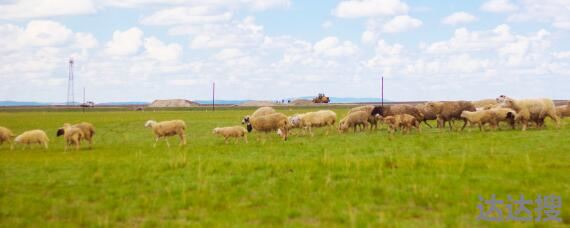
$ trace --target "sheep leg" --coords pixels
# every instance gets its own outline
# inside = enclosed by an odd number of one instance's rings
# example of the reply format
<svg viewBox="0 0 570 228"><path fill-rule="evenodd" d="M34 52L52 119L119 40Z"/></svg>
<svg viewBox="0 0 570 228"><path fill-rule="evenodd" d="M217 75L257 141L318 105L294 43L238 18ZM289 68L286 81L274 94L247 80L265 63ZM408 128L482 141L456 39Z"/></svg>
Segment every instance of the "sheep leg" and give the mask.
<svg viewBox="0 0 570 228"><path fill-rule="evenodd" d="M161 137L155 137L155 143L153 144L153 148L156 148L156 146L160 138Z"/></svg>
<svg viewBox="0 0 570 228"><path fill-rule="evenodd" d="M228 141L228 137L224 136L224 144L225 144L229 143L226 141Z"/></svg>
<svg viewBox="0 0 570 228"><path fill-rule="evenodd" d="M186 137L184 133L185 132L181 132L179 133L180 141L180 145L183 146L181 145L186 145L187 141L186 143Z"/></svg>
<svg viewBox="0 0 570 228"><path fill-rule="evenodd" d="M464 121L464 123L461 129L462 132L466 126L468 121L466 119L462 120Z"/></svg>
<svg viewBox="0 0 570 228"><path fill-rule="evenodd" d="M433 128L432 127L427 121L428 120L423 120L424 124L428 126L429 128Z"/></svg>
<svg viewBox="0 0 570 228"><path fill-rule="evenodd" d="M164 137L164 141L166 142L168 148L170 148L170 145L167 137Z"/></svg>
<svg viewBox="0 0 570 228"><path fill-rule="evenodd" d="M245 143L248 143L248 139L247 135L245 135L243 136Z"/></svg>

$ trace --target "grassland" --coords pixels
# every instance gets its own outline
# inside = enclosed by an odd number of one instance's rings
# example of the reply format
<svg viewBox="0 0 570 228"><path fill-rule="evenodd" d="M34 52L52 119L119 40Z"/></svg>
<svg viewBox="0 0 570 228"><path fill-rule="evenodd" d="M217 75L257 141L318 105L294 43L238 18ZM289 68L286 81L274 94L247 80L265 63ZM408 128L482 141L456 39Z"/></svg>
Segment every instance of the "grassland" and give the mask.
<svg viewBox="0 0 570 228"><path fill-rule="evenodd" d="M558 131L550 121L546 130L480 132L474 128L464 132L451 132L425 128L422 134L390 136L384 131L341 134L319 130L314 137L294 136L284 143L275 135L266 135L262 141L255 140L257 134L250 134L250 144L224 144L222 139L210 134L213 127L239 124L241 117L253 110L134 112L130 111L50 112L21 110L16 112L0 112L0 126L9 127L15 132L38 128L47 131L51 140L49 150L35 149L10 151L6 145L0 146L0 227L38 226L101 226L106 227L129 226L358 226L472 227L477 226L568 226L570 222L570 120ZM513 222L495 223L476 220L479 194L488 198L492 193L505 200L507 195L523 194L528 198L546 194L560 195L563 200L561 217L564 222L533 223ZM151 131L142 127L147 119L184 119L189 127L189 144L182 148L161 144L153 149ZM63 139L55 137L55 130L65 122L90 121L97 127L94 149L63 153ZM281 110L290 114L308 110ZM342 117L347 109L336 109ZM177 138L169 141L175 146Z"/></svg>

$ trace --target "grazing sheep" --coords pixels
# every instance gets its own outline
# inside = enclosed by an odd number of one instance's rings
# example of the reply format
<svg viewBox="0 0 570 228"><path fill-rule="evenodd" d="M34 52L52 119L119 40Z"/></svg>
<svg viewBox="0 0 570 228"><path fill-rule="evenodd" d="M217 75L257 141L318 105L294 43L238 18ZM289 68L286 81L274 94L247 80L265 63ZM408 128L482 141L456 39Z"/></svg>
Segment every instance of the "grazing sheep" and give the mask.
<svg viewBox="0 0 570 228"><path fill-rule="evenodd" d="M476 109L483 109L483 108L491 106L491 107L497 105L497 103L496 99L482 99L484 100L472 101L473 107L474 105Z"/></svg>
<svg viewBox="0 0 570 228"><path fill-rule="evenodd" d="M451 121L458 119L463 119L464 123L461 129L462 131L466 126L468 121L460 116L463 111L470 111L472 112L477 110L470 102L466 101L451 101L449 102L429 102L426 104L426 108L437 115L438 125L445 127L445 123L449 121L449 127L452 131L452 125Z"/></svg>
<svg viewBox="0 0 570 228"><path fill-rule="evenodd" d="M423 122L430 128L432 128L432 126L426 121L431 120L435 120L437 119L437 115L431 111L427 109L425 104L419 104L415 106L418 111L423 115L423 120L417 120ZM438 128L441 126L437 125Z"/></svg>
<svg viewBox="0 0 570 228"><path fill-rule="evenodd" d="M30 143L31 144L39 144L43 145L46 150L48 149L48 145L49 139L46 133L42 130L31 130L23 133L17 136L14 140L16 144L24 144L31 147Z"/></svg>
<svg viewBox="0 0 570 228"><path fill-rule="evenodd" d="M64 148L64 152L67 151L68 144L69 145L75 145L75 150L79 150L81 142L81 141L84 137L84 135L83 131L79 128L66 123L62 128L58 129L56 136L58 137L62 135L63 135L64 138L66 142Z"/></svg>
<svg viewBox="0 0 570 228"><path fill-rule="evenodd" d="M295 114L292 116L288 117L289 124L288 128L290 129L299 128L303 127L301 125L301 119L304 114Z"/></svg>
<svg viewBox="0 0 570 228"><path fill-rule="evenodd" d="M356 130L357 126L362 125L364 130L365 129L371 124L368 123L370 114L366 111L354 111L349 114L344 118L340 121L338 129L340 133L346 132L350 127L354 128L354 132L356 132Z"/></svg>
<svg viewBox="0 0 570 228"><path fill-rule="evenodd" d="M283 139L283 140L287 140L288 132L289 121L287 116L281 113L274 113L255 117L244 117L244 123L246 123L248 132L250 132L254 129L257 131L263 132L265 133L277 130L280 135Z"/></svg>
<svg viewBox="0 0 570 228"><path fill-rule="evenodd" d="M166 141L168 148L170 145L166 138L172 136L178 135L180 139L180 146L185 145L186 143L186 138L185 134L186 126L185 122L181 120L173 120L167 121L157 122L153 120L149 120L143 125L147 128L152 128L153 132L155 136L155 142L153 146L154 148L160 139L162 138Z"/></svg>
<svg viewBox="0 0 570 228"><path fill-rule="evenodd" d="M411 105L405 104L396 104L398 105L382 106L375 106L372 112L370 113L374 116L379 115L383 117L402 114L406 114L414 116L419 121L424 119L424 116L422 112L416 107Z"/></svg>
<svg viewBox="0 0 570 228"><path fill-rule="evenodd" d="M482 110L478 111L463 111L460 116L468 121L472 124L478 124L480 131L484 131L482 126L486 124L490 124L493 129L495 129L497 125L497 119L496 114L494 111L488 110Z"/></svg>
<svg viewBox="0 0 570 228"><path fill-rule="evenodd" d="M4 127L0 127L0 144L1 146L4 142L8 142L10 144L10 148L12 151L13 147L12 138L16 137L15 136L10 129Z"/></svg>
<svg viewBox="0 0 570 228"><path fill-rule="evenodd" d="M82 123L75 124L70 127L75 127L80 129L82 131L83 135L83 139L87 140L89 143L89 149L93 148L92 147L93 141L93 137L95 133L95 129L93 125L91 123L85 122L80 122ZM59 128L57 134L58 137L65 134L64 128ZM68 123L65 123L64 126L69 125Z"/></svg>
<svg viewBox="0 0 570 228"><path fill-rule="evenodd" d="M417 132L421 132L420 123L414 116L407 114L399 114L385 117L381 117L378 113L379 118L382 119L385 124L388 125L391 133L392 134L399 129L403 132L401 133L410 133L412 128L415 128L419 131Z"/></svg>
<svg viewBox="0 0 570 228"><path fill-rule="evenodd" d="M275 109L271 108L273 107L269 107L265 106L267 107L261 107L259 108L250 115L246 116L242 119L242 124L243 124L247 123L245 121L246 118L257 117L266 115L276 113Z"/></svg>
<svg viewBox="0 0 570 228"><path fill-rule="evenodd" d="M336 113L330 110L319 110L321 111L313 112L309 112L304 114L300 116L301 124L299 125L305 129L308 129L309 133L313 137L312 128L329 126L329 127L333 128L336 121L337 117Z"/></svg>
<svg viewBox="0 0 570 228"><path fill-rule="evenodd" d="M213 134L218 135L224 137L224 141L227 145L228 138L236 138L236 143L238 142L239 138L243 138L246 144L247 142L248 144L247 135L247 130L244 128L240 126L234 126L230 127L226 127L214 128L213 130Z"/></svg>
<svg viewBox="0 0 570 228"><path fill-rule="evenodd" d="M512 129L515 129L516 117L516 113L517 112L512 109L508 108L503 108L497 107L499 108L486 109L493 112L494 112L496 116L497 124L500 128L499 122L507 122Z"/></svg>
<svg viewBox="0 0 570 228"><path fill-rule="evenodd" d="M364 111L370 114L368 120L371 130L373 129L377 129L377 119L373 114L372 116L372 111L373 111L375 107L372 105L367 105L365 106L360 106L352 108L347 114L349 114L358 111Z"/></svg>
<svg viewBox="0 0 570 228"><path fill-rule="evenodd" d="M559 117L560 118L570 117L570 106L568 105L563 105L561 106L556 106L556 110L557 114Z"/></svg>
<svg viewBox="0 0 570 228"><path fill-rule="evenodd" d="M552 100L547 98L535 99L515 99L508 97L502 94L497 100L497 102L502 103L504 107L513 108L517 113L517 118L522 125L522 130L524 131L527 129L529 121L535 121L540 128L544 122L544 118L548 117L555 121L558 128L560 125L560 119L556 113L556 109Z"/></svg>

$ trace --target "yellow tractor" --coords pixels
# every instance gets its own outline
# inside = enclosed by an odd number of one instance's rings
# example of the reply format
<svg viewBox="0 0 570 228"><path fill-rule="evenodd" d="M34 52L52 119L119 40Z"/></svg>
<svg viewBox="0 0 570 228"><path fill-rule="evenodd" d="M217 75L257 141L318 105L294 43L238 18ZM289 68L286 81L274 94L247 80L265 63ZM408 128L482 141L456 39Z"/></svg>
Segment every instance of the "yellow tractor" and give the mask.
<svg viewBox="0 0 570 228"><path fill-rule="evenodd" d="M315 103L329 103L330 101L329 97L325 96L325 94L321 93L319 93L317 97L313 98L312 102Z"/></svg>

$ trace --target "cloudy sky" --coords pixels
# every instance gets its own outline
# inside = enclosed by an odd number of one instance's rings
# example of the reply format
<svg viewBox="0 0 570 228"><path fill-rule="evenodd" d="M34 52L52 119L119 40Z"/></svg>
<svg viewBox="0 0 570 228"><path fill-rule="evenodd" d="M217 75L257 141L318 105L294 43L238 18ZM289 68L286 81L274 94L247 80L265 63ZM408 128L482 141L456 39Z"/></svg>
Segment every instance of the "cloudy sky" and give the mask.
<svg viewBox="0 0 570 228"><path fill-rule="evenodd" d="M148 101L158 98L206 99L211 96L211 85L215 80L219 99L274 99L312 95L323 92L330 96L347 97L378 97L380 93L380 75L385 77L385 97L392 100L431 100L478 99L506 94L515 97L549 97L561 99L570 99L570 0L489 0L485 1L377 0L306 1L294 0L167 0L0 0L0 100L39 101L66 101L68 58L75 59L76 95L86 86L88 99L98 102L111 101Z"/></svg>

